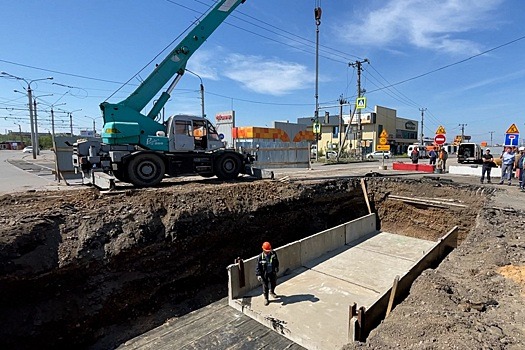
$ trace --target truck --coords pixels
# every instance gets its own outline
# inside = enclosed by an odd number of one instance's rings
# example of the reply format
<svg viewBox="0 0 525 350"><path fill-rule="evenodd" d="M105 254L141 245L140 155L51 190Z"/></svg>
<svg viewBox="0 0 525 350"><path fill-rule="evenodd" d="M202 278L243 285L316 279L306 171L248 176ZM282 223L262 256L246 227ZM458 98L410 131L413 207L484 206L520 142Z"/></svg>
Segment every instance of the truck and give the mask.
<svg viewBox="0 0 525 350"><path fill-rule="evenodd" d="M100 106L104 123L101 140L85 139L73 143L73 166L76 173L81 173L83 180L102 188L113 188L115 179L126 182L138 187L148 187L158 185L166 175L173 176L196 174L206 177L216 176L221 180L235 179L240 173L254 175L252 166L255 156L242 150L226 149L213 124L203 116L176 115L169 117L166 122L159 121L159 115L169 98L171 93L184 74L188 60L216 29L244 0L219 0L199 22L188 33L141 84L123 101L116 103L103 102ZM146 115L141 112L156 96L173 77L173 80L167 89L161 93L151 109Z"/></svg>
<svg viewBox="0 0 525 350"><path fill-rule="evenodd" d="M478 163L476 164L482 163L482 157L483 153L481 148L479 144L473 143L460 143L458 148L457 155L458 163Z"/></svg>

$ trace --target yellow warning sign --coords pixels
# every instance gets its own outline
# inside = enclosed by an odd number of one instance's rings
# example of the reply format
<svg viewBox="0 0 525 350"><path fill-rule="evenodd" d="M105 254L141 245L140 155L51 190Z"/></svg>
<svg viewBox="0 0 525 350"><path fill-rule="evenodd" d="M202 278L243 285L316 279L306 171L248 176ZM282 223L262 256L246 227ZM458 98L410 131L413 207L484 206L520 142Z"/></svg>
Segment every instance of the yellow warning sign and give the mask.
<svg viewBox="0 0 525 350"><path fill-rule="evenodd" d="M446 134L445 128L444 127L440 125L437 129L435 133L436 134Z"/></svg>
<svg viewBox="0 0 525 350"><path fill-rule="evenodd" d="M380 137L381 138L388 138L388 134L386 130L385 129L381 132Z"/></svg>
<svg viewBox="0 0 525 350"><path fill-rule="evenodd" d="M377 145L376 148L377 151L390 151L390 145Z"/></svg>
<svg viewBox="0 0 525 350"><path fill-rule="evenodd" d="M519 134L519 131L516 125L514 123L507 129L506 134Z"/></svg>

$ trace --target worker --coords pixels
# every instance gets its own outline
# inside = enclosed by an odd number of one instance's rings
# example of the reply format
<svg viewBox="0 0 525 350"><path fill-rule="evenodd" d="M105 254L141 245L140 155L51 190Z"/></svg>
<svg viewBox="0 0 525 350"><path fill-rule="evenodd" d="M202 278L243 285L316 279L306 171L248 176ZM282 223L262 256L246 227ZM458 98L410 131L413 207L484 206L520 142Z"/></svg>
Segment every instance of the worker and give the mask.
<svg viewBox="0 0 525 350"><path fill-rule="evenodd" d="M499 183L501 186L506 178L508 180L508 184L510 187L511 183L512 173L513 171L515 159L515 154L510 146L506 147L505 152L501 155L500 159L502 159L502 164L501 179Z"/></svg>
<svg viewBox="0 0 525 350"><path fill-rule="evenodd" d="M429 153L429 160L430 158L429 164L432 165L436 165L436 161L437 157L436 147L433 147Z"/></svg>
<svg viewBox="0 0 525 350"><path fill-rule="evenodd" d="M410 155L410 157L411 159L413 164L418 164L419 156L420 156L419 151L420 150L416 147L415 146Z"/></svg>
<svg viewBox="0 0 525 350"><path fill-rule="evenodd" d="M262 245L263 252L258 256L257 260L256 271L256 275L259 282L262 283L263 289L264 298L265 298L264 304L265 306L269 305L269 293L273 298L277 298L277 295L275 293L277 274L279 270L279 261L276 253L272 249L270 242L264 242Z"/></svg>
<svg viewBox="0 0 525 350"><path fill-rule="evenodd" d="M494 165L494 159L491 153L490 154L490 149L487 148L485 151L485 154L483 154L482 159L482 173L480 181L483 184L486 173L487 180L487 183L491 184L491 178L490 173L491 175L491 169Z"/></svg>
<svg viewBox="0 0 525 350"><path fill-rule="evenodd" d="M441 148L441 149L439 153L438 168L441 169L441 172L444 173L446 172L446 162L448 158L448 152L444 149L446 148Z"/></svg>
<svg viewBox="0 0 525 350"><path fill-rule="evenodd" d="M519 147L519 152L515 157L515 162L514 167L516 170L516 177L518 178L519 182L519 186L521 190L524 190L525 188L523 172L524 172L523 162L525 159L525 147L521 146L523 147Z"/></svg>

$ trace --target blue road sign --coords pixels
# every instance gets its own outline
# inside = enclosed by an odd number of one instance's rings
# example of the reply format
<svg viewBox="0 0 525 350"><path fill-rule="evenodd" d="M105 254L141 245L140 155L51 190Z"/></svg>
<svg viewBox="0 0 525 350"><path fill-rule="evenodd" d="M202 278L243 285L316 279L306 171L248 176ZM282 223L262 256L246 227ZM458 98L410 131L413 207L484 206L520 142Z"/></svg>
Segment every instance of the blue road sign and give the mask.
<svg viewBox="0 0 525 350"><path fill-rule="evenodd" d="M516 148L519 144L519 134L505 134L505 139L504 146L516 146Z"/></svg>

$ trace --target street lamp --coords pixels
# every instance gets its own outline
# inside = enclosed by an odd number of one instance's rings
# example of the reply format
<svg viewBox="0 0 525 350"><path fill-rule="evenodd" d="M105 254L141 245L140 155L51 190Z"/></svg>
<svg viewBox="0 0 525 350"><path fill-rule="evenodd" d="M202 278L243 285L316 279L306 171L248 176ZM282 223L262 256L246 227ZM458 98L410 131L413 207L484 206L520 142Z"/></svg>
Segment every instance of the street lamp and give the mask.
<svg viewBox="0 0 525 350"><path fill-rule="evenodd" d="M33 118L33 100L31 87L31 83L38 81L47 80L52 80L54 77L49 77L45 78L29 80L29 81L24 78L18 77L3 71L0 72L0 76L3 76L18 80L24 81L27 85L27 90L29 109L30 118L31 134L31 141L33 148L33 159L37 159L36 158L37 153L35 145L35 134Z"/></svg>
<svg viewBox="0 0 525 350"><path fill-rule="evenodd" d="M205 116L204 94L204 87L202 79L199 75L194 72L190 71L191 70L186 69L186 71L198 77L200 81L200 85L201 103L201 112L203 119L206 115Z"/></svg>
<svg viewBox="0 0 525 350"><path fill-rule="evenodd" d="M17 123L14 123L14 124L19 126L19 134L20 138L21 146L23 145L23 139L21 125Z"/></svg>
<svg viewBox="0 0 525 350"><path fill-rule="evenodd" d="M56 153L55 136L55 131L54 112L54 107L64 105L66 105L66 103L56 104L57 103L50 105L51 109L50 108L51 118L51 126L52 144L53 148L55 151Z"/></svg>
<svg viewBox="0 0 525 350"><path fill-rule="evenodd" d="M73 111L67 112L69 116L70 122L70 136L73 137L73 126L72 117L73 117L72 115L73 113L78 111L82 111L82 109L78 109Z"/></svg>
<svg viewBox="0 0 525 350"><path fill-rule="evenodd" d="M82 117L86 118L91 119L93 124L92 123L93 129L93 137L96 137L96 122L95 122L97 118L90 117L90 116L85 115Z"/></svg>
<svg viewBox="0 0 525 350"><path fill-rule="evenodd" d="M37 116L37 104L36 99L39 98L49 96L53 96L53 94L44 94L46 95L34 96L34 114L35 134L35 146L37 155L39 155L39 148L40 150L39 141L38 125Z"/></svg>

